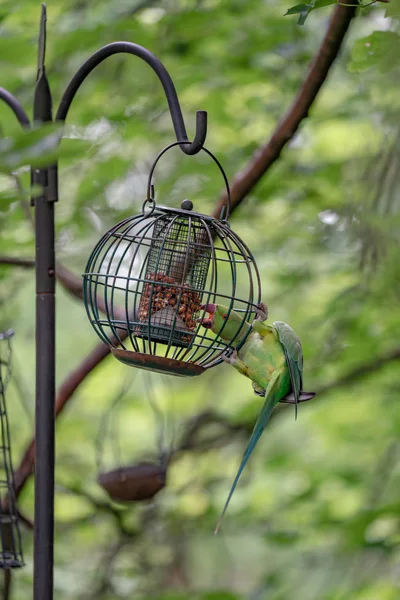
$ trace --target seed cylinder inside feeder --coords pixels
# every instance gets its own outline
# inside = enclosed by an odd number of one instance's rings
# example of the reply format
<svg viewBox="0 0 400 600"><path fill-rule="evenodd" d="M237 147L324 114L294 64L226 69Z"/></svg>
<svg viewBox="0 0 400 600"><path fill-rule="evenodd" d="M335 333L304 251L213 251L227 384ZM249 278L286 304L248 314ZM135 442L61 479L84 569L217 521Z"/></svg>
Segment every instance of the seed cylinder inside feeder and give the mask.
<svg viewBox="0 0 400 600"><path fill-rule="evenodd" d="M167 216L156 220L154 226L153 235L148 256L144 281L138 312L138 319L143 325L139 324L134 334L139 337L146 337L152 341L171 344L178 347L188 347L193 339L206 282L211 256L211 248L207 240L206 232L199 218L176 217L172 220Z"/></svg>

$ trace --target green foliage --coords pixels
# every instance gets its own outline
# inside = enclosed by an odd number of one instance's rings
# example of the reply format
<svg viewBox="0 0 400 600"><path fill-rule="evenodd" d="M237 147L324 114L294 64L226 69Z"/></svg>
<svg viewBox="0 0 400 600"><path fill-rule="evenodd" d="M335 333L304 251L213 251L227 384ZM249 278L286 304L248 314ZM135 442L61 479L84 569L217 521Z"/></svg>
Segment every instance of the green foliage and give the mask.
<svg viewBox="0 0 400 600"><path fill-rule="evenodd" d="M379 2L388 2L388 0L373 0L365 4L362 0L354 0L354 3L344 2L340 2L340 0L312 0L307 4L302 3L294 6L288 9L284 16L299 14L297 25L304 25L305 22L310 13L315 10L321 8L334 4L339 5L344 4L342 5L355 6L361 8L366 8Z"/></svg>
<svg viewBox="0 0 400 600"><path fill-rule="evenodd" d="M398 361L388 359L399 346L399 199L400 179L398 7L394 2L360 11L341 55L295 139L232 217L232 227L250 245L258 261L271 319L288 321L304 343L306 389L321 391L313 401L300 406L296 424L291 409L282 409L271 422L236 493L218 538L212 533L261 405L246 380L224 365L193 381L144 375L108 358L81 385L57 423L56 558L56 600L190 599L201 600L396 600L399 596L399 375ZM296 93L320 40L331 8L315 11L303 28L281 14L293 3L228 0L168 0L161 2L54 0L48 8L47 71L56 107L73 73L92 52L115 39L127 39L148 47L164 61L176 85L191 138L197 109L209 112L207 147L218 155L231 180L269 136ZM79 276L95 243L110 226L141 209L150 164L161 148L174 139L163 91L150 68L132 56L113 56L92 73L74 99L60 146L60 201L56 207L58 260ZM8 393L15 465L31 437L34 402L34 272L0 265L1 328L15 328L15 376ZM34 257L34 241L29 204L29 173L25 165L40 144L55 141L53 128L21 133L8 108L0 105L1 142L0 209L0 255ZM187 420L204 411L215 410L223 420L207 424L193 437L194 450L180 452L170 466L167 485L150 505L123 507L111 504L96 482L99 438L104 469L155 457L160 425L148 403L149 394L164 414L163 442L178 445L187 430ZM30 115L35 81L38 2L31 0L5 0L0 7L0 84L18 96ZM157 203L175 206L188 196L198 210L210 213L223 186L218 172L206 156L186 157L176 148L161 161L156 180ZM75 369L97 343L81 302L57 287L57 384ZM14 575L14 599L32 598L32 533L23 531L27 567ZM20 497L21 512L33 515L33 484L31 480ZM111 411L125 377L131 377L131 386ZM20 189L6 173L16 168ZM108 428L100 429L106 412Z"/></svg>
<svg viewBox="0 0 400 600"><path fill-rule="evenodd" d="M0 171L4 174L8 174L28 164L35 168L47 166L58 159L67 157L68 155L64 148L60 151L59 144L62 134L62 126L50 123L37 126L17 133L11 137L3 137L0 141ZM76 146L73 150L74 159L78 156Z"/></svg>
<svg viewBox="0 0 400 600"><path fill-rule="evenodd" d="M285 13L285 16L295 14L299 14L299 17L297 23L303 26L309 14L314 10L333 4L337 4L337 0L313 0L307 4L299 4L292 7Z"/></svg>
<svg viewBox="0 0 400 600"><path fill-rule="evenodd" d="M350 72L362 72L373 67L375 67L383 73L399 68L398 59L396 55L396 51L400 46L400 37L395 31L376 31L367 37L357 40L354 46L352 54L352 60L349 66Z"/></svg>

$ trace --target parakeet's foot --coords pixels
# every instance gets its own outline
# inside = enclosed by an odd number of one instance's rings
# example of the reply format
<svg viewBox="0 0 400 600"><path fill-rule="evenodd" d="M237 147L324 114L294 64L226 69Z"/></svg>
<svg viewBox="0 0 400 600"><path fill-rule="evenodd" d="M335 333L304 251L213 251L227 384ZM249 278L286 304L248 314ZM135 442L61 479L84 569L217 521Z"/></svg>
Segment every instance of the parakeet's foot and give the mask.
<svg viewBox="0 0 400 600"><path fill-rule="evenodd" d="M301 391L298 398L298 402L305 402L310 400L313 399L316 394L314 393L310 393ZM291 392L279 401L282 403L292 404L296 404L295 396L294 396L293 392Z"/></svg>
<svg viewBox="0 0 400 600"><path fill-rule="evenodd" d="M253 382L252 384L254 392L257 396L264 397L266 392L262 387L257 384L258 383Z"/></svg>
<svg viewBox="0 0 400 600"><path fill-rule="evenodd" d="M229 350L220 356L225 363L232 364L238 359L238 355L236 350L232 350L234 351L232 353L228 353L230 352Z"/></svg>
<svg viewBox="0 0 400 600"><path fill-rule="evenodd" d="M266 321L268 317L268 309L265 303L261 302L257 305L256 312L256 320L262 321Z"/></svg>

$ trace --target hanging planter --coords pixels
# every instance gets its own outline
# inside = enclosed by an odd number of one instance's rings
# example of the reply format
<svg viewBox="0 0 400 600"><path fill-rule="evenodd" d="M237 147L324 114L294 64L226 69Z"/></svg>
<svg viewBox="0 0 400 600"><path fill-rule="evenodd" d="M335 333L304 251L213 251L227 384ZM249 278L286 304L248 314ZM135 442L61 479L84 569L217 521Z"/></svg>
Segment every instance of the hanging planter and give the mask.
<svg viewBox="0 0 400 600"><path fill-rule="evenodd" d="M134 465L121 467L110 471L100 473L97 479L98 484L105 490L112 500L119 502L138 502L150 500L166 485L167 469L167 465L166 461L161 461L157 463L143 461Z"/></svg>
<svg viewBox="0 0 400 600"><path fill-rule="evenodd" d="M114 356L123 363L136 367L183 376L195 376L201 374L204 370L221 362L221 355L231 347L240 347L244 340L242 325L254 319L260 299L260 280L255 260L247 246L230 227L227 221L230 209L230 193L228 181L222 167L214 155L206 149L202 148L217 164L226 184L228 202L219 219L193 211L193 203L184 199L180 209L157 207L151 179L158 161L168 149L183 142L175 142L163 149L152 166L148 179L147 196L142 212L117 224L102 237L91 254L84 275L84 300L89 319L98 336L110 346ZM229 343L221 339L220 333L214 334L200 326L206 315L205 308L210 302L227 305L228 311L234 310L242 316L236 335ZM104 306L105 314L100 313L99 302Z"/></svg>

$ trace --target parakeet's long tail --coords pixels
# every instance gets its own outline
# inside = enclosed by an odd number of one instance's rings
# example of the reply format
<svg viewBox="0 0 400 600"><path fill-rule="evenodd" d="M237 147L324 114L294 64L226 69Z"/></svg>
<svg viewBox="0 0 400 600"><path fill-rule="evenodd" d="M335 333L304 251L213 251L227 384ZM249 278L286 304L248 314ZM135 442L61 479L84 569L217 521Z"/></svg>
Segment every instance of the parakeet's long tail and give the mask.
<svg viewBox="0 0 400 600"><path fill-rule="evenodd" d="M252 434L243 456L238 472L235 478L230 491L223 510L219 519L214 533L217 534L229 504L241 475L248 460L257 443L261 436L273 410L278 400L272 388L267 395L266 400L261 411L256 423Z"/></svg>

